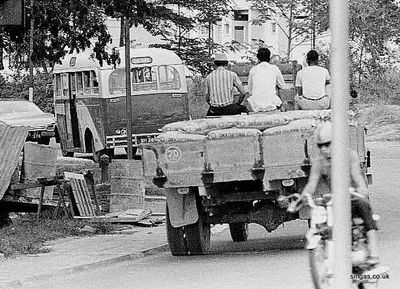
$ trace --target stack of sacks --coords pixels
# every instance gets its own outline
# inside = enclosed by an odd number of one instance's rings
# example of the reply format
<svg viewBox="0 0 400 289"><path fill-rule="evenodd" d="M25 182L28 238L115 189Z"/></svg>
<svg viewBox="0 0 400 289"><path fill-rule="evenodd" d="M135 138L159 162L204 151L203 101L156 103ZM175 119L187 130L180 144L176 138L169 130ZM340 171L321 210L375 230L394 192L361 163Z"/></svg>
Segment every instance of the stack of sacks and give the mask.
<svg viewBox="0 0 400 289"><path fill-rule="evenodd" d="M216 130L208 133L208 139L213 139L211 140L220 139L234 138L243 137L248 137L250 136L257 137L262 134L260 130L256 129L248 129L234 128L230 128L232 129Z"/></svg>
<svg viewBox="0 0 400 289"><path fill-rule="evenodd" d="M263 135L273 135L291 132L296 132L300 131L304 132L309 131L314 131L318 123L318 121L314 119L297 119L299 120L294 120L292 121L288 124L283 126L275 127L264 130Z"/></svg>
<svg viewBox="0 0 400 289"><path fill-rule="evenodd" d="M197 134L206 135L212 131L233 128L248 128L257 129L261 131L274 127L286 125L290 122L295 120L308 119L329 120L331 116L331 110L299 110L297 111L281 112L273 114L264 114L260 113L258 114L244 115L224 116L216 118L211 118L183 121L167 124L162 129L162 133L176 131L188 134Z"/></svg>
<svg viewBox="0 0 400 289"><path fill-rule="evenodd" d="M268 135L294 131L313 131L320 121L331 120L331 110L299 110L297 111L280 112L273 114L258 114L244 115L224 116L216 118L211 118L183 121L167 124L162 129L163 133L158 136L156 141L161 142L174 142L201 141L207 138L211 139L232 138L240 136L253 136L261 134ZM352 114L349 113L350 119L352 119Z"/></svg>
<svg viewBox="0 0 400 289"><path fill-rule="evenodd" d="M194 134L188 134L177 131L169 131L171 132L166 132L161 134L156 137L156 143L166 143L181 142L202 141L204 140L208 137L204 135Z"/></svg>

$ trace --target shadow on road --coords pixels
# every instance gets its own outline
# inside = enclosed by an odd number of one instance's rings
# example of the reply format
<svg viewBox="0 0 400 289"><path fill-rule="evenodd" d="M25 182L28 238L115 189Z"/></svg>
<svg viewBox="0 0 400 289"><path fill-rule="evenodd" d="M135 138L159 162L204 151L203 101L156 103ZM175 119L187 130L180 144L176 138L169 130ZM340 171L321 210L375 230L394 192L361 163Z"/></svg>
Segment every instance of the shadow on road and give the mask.
<svg viewBox="0 0 400 289"><path fill-rule="evenodd" d="M304 250L306 241L304 235L296 235L292 236L272 236L264 238L254 239L250 239L245 242L219 241L211 241L211 249L209 254L220 254L236 252L239 253L260 252L282 250Z"/></svg>

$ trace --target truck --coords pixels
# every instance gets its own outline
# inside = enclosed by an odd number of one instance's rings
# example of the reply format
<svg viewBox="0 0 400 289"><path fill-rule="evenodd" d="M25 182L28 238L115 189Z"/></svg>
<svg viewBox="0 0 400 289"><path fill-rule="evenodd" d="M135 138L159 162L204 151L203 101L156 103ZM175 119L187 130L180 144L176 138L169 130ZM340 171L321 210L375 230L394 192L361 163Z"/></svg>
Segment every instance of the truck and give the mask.
<svg viewBox="0 0 400 289"><path fill-rule="evenodd" d="M288 198L291 194L301 192L307 182L308 175L313 162L318 156L318 150L314 138L314 131L319 123L331 119L331 110L318 111L293 111L231 116L223 116L218 118L198 119L171 123L164 126L155 143L142 145L142 162L145 181L165 189L166 199L166 223L167 237L172 255L182 256L187 255L206 254L210 247L210 226L216 224L228 224L233 242L247 241L248 236L248 223L256 223L262 225L268 232L272 232L282 224L299 218L307 221L308 216L304 212L292 213L287 212ZM364 144L365 128L351 116L350 127L350 139L351 149L357 152L365 177L369 180L372 176L368 173L369 157Z"/></svg>

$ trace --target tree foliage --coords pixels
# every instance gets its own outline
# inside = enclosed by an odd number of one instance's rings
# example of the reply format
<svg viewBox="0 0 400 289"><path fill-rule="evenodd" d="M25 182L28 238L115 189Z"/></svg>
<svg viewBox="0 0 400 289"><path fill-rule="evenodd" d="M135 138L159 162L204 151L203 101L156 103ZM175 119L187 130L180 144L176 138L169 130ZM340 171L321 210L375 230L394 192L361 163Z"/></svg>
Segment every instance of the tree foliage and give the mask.
<svg viewBox="0 0 400 289"><path fill-rule="evenodd" d="M32 58L34 65L42 67L46 71L62 58L66 54L73 51L79 51L91 46L93 41L96 46L104 47L111 41L111 37L108 32L105 23L105 15L101 7L97 5L93 0L57 0L53 1L41 0L36 0L33 11L28 10L26 23L29 24L32 16L34 20L33 43L33 53ZM0 44L0 48L5 49L10 58L10 66L17 69L22 69L28 67L28 63L30 35L30 26L29 25L23 30L17 30L11 27L5 27L3 40Z"/></svg>
<svg viewBox="0 0 400 289"><path fill-rule="evenodd" d="M38 73L34 75L34 80L35 86L33 98L35 104L39 106L43 111L53 113L53 97L52 78L52 74L42 73ZM8 80L0 74L0 98L15 98L28 99L29 84L29 77L26 75L18 73L15 73Z"/></svg>
<svg viewBox="0 0 400 289"><path fill-rule="evenodd" d="M351 0L350 5L350 31L349 35L351 48L352 69L354 74L358 76L358 83L362 77L368 76L378 77L383 75L390 61L392 55L390 45L387 44L394 43L399 44L400 20L398 16L400 13L400 8L394 1L388 0L382 0L376 1L370 0L366 1L356 0Z"/></svg>
<svg viewBox="0 0 400 289"><path fill-rule="evenodd" d="M252 0L251 3L252 3L251 8L259 11L259 15L253 20L253 24L260 24L268 21L273 20L286 37L287 41L286 55L289 60L293 49L305 41L310 40L312 29L316 29L316 33L321 31L322 27L315 21L319 13L322 13L322 10L316 10L317 0L289 0L285 1L279 0ZM294 46L293 44L293 40L299 37L303 40ZM322 4L326 1L318 1L318 5Z"/></svg>

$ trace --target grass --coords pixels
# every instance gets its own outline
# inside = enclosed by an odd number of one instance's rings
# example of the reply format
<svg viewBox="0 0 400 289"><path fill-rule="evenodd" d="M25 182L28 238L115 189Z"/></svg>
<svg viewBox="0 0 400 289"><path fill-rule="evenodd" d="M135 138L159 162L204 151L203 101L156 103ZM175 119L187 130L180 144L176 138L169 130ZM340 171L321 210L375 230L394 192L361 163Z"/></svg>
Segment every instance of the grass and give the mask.
<svg viewBox="0 0 400 289"><path fill-rule="evenodd" d="M81 221L67 219L67 218L56 219L42 218L38 224L34 215L27 214L22 217L15 218L12 224L4 227L0 229L0 251L6 258L10 258L24 254L32 254L45 253L49 251L49 249L44 247L44 243L47 241L73 236L84 236L96 234L105 234L111 232L113 228L109 223L99 223L89 225L94 229L93 234L81 229L87 224Z"/></svg>

